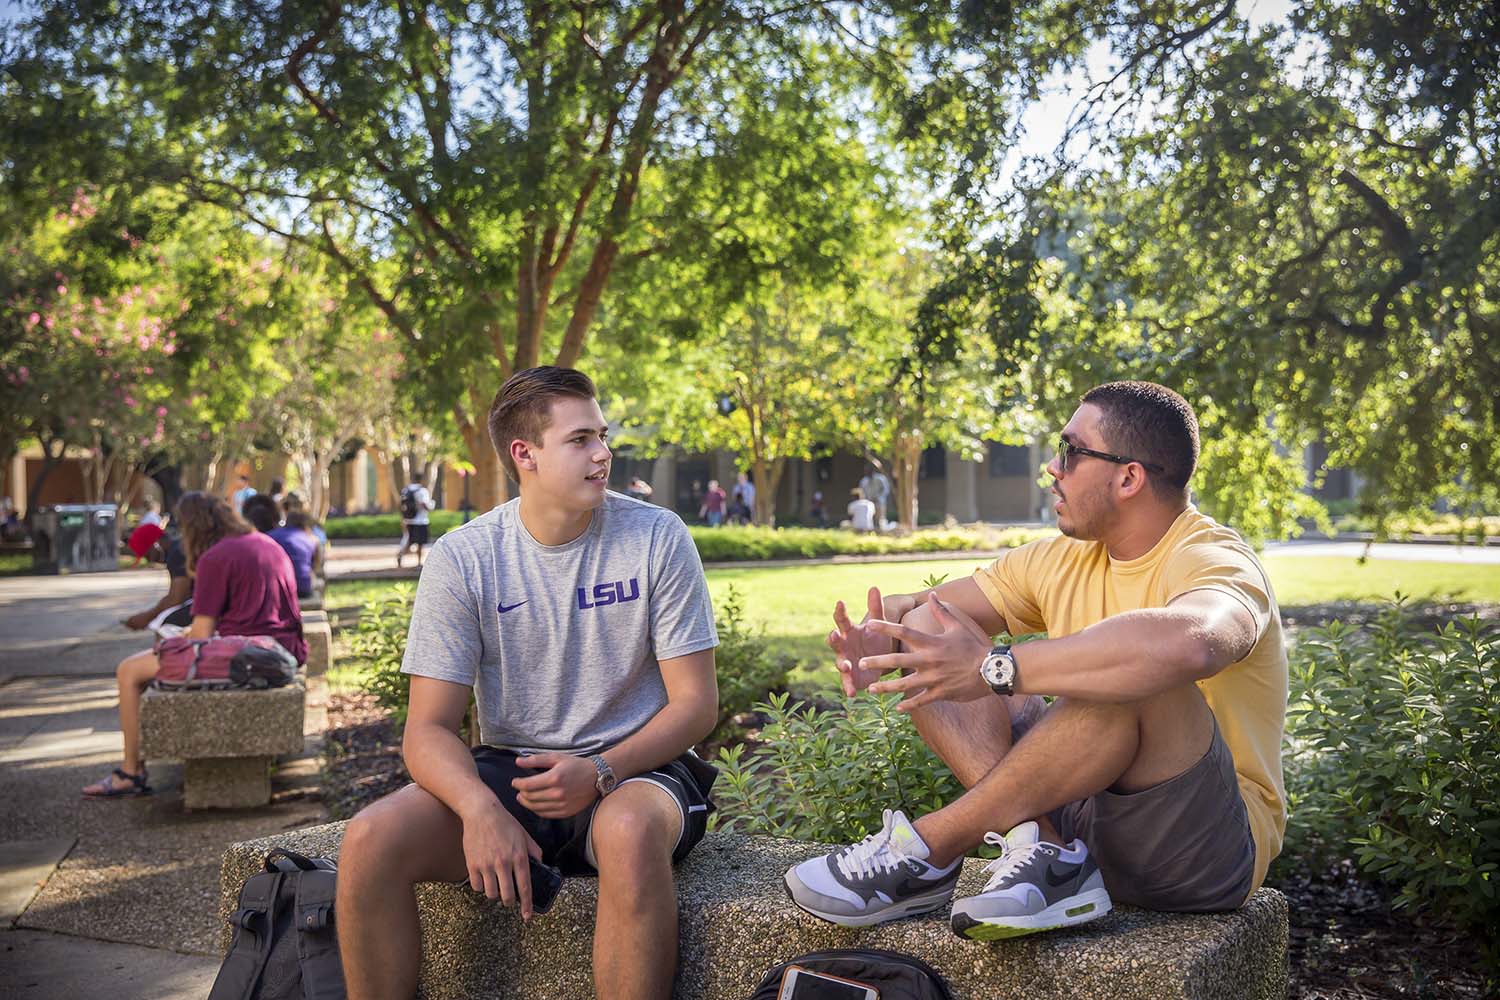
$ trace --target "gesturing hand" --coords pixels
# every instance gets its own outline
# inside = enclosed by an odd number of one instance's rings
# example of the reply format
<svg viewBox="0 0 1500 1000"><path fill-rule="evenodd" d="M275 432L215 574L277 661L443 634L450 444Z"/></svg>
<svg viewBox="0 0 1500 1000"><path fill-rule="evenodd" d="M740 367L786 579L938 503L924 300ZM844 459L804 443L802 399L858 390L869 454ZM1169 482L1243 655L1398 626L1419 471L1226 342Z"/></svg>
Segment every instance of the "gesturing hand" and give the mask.
<svg viewBox="0 0 1500 1000"><path fill-rule="evenodd" d="M883 673L894 669L911 671L904 676L870 684L870 691L877 693L900 692L907 697L895 707L907 712L938 700L961 702L976 700L992 692L979 674L978 668L991 647L990 640L981 627L965 614L930 594L928 605L941 632L929 633L888 621L872 620L864 627L903 644L905 651L868 656L854 668Z"/></svg>
<svg viewBox="0 0 1500 1000"><path fill-rule="evenodd" d="M597 783L598 773L593 763L585 758L559 753L541 753L517 758L517 766L542 772L528 777L514 779L511 784L518 793L518 803L540 816L555 819L566 818L580 813L598 797Z"/></svg>
<svg viewBox="0 0 1500 1000"><path fill-rule="evenodd" d="M476 813L462 817L463 847L470 887L492 899L501 899L507 906L519 903L522 918L529 919L533 913L528 856L541 860L542 851L517 820L496 801L491 801Z"/></svg>
<svg viewBox="0 0 1500 1000"><path fill-rule="evenodd" d="M869 687L879 676L880 671L861 668L860 663L870 657L893 652L897 649L896 642L870 628L870 622L879 620L897 622L917 604L912 595L899 595L883 598L878 588L871 587L867 595L867 610L864 620L857 626L851 622L844 601L837 602L834 613L836 627L827 638L827 644L834 651L845 695L851 696Z"/></svg>

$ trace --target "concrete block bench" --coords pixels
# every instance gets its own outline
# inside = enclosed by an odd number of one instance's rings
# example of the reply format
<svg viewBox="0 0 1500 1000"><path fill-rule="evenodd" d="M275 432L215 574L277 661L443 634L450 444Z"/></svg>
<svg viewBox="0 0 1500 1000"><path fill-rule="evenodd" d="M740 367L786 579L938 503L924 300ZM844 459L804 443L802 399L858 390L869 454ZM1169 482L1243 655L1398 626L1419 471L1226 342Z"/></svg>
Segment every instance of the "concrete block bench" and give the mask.
<svg viewBox="0 0 1500 1000"><path fill-rule="evenodd" d="M831 947L879 947L917 955L941 971L957 1000L1080 998L1167 1000L1174 998L1284 998L1287 984L1287 905L1281 893L1262 888L1237 912L1213 915L1170 915L1122 907L1098 921L1076 928L990 944L961 939L948 928L947 912L866 928L842 928L802 913L787 898L781 880L787 867L827 850L823 845L714 832L677 868L681 954L674 996L679 1000L744 1000L768 968L797 955ZM421 995L432 1000L471 998L573 1000L592 996L591 963L596 881L569 878L553 910L524 927L513 912L462 887L429 883L418 888L423 944ZM342 822L231 845L224 858L221 876L221 915L234 910L239 889L273 845L336 858L344 828ZM960 893L974 893L983 886L982 860L967 860Z"/></svg>
<svg viewBox="0 0 1500 1000"><path fill-rule="evenodd" d="M303 749L306 686L300 679L284 687L265 690L207 690L165 691L149 688L142 699L140 723L142 752L147 757L185 760L184 803L188 809L260 806L270 801L270 766L276 757Z"/></svg>
<svg viewBox="0 0 1500 1000"><path fill-rule="evenodd" d="M307 657L305 668L308 676L319 676L325 673L331 664L332 643L331 630L326 611L320 610L303 610L301 614L303 637L307 645Z"/></svg>

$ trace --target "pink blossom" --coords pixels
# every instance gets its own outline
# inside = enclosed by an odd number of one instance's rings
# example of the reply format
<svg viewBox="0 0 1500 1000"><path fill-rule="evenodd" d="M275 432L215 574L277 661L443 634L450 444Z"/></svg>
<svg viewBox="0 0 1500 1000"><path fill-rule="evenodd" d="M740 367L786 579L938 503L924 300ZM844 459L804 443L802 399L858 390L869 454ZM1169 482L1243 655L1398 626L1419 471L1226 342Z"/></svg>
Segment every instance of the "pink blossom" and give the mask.
<svg viewBox="0 0 1500 1000"><path fill-rule="evenodd" d="M81 330L77 327L72 327L71 332L72 336L76 339L81 339L83 335Z"/></svg>
<svg viewBox="0 0 1500 1000"><path fill-rule="evenodd" d="M128 407L134 408L137 404L137 402L133 396L126 394L123 399L124 404Z"/></svg>
<svg viewBox="0 0 1500 1000"><path fill-rule="evenodd" d="M154 374L154 370L152 366L145 366L143 370L146 375L150 375Z"/></svg>
<svg viewBox="0 0 1500 1000"><path fill-rule="evenodd" d="M61 284L57 286L57 292L58 296L66 296L68 291L66 285L61 285Z"/></svg>
<svg viewBox="0 0 1500 1000"><path fill-rule="evenodd" d="M148 350L151 345L151 339L143 335L137 338L136 343L139 350L144 351Z"/></svg>
<svg viewBox="0 0 1500 1000"><path fill-rule="evenodd" d="M165 354L170 355L175 354L176 346L172 343L166 343L162 349Z"/></svg>
<svg viewBox="0 0 1500 1000"><path fill-rule="evenodd" d="M53 316L49 315L44 318L44 326L49 330L53 329L55 325L55 320Z"/></svg>
<svg viewBox="0 0 1500 1000"><path fill-rule="evenodd" d="M41 319L40 314L36 312L33 312L28 315L27 322L27 326L35 326Z"/></svg>
<svg viewBox="0 0 1500 1000"><path fill-rule="evenodd" d="M168 411L166 407L159 405L156 409L156 413L158 417L165 417ZM149 369L147 369L147 370L149 374Z"/></svg>

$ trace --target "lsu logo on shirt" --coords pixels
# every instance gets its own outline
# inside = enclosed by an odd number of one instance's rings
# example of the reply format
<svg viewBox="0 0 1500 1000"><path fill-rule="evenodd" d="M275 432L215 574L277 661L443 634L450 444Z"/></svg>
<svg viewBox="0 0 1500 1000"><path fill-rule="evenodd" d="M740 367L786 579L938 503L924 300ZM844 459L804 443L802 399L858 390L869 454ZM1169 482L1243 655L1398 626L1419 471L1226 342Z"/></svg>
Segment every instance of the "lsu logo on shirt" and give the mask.
<svg viewBox="0 0 1500 1000"><path fill-rule="evenodd" d="M634 601L639 598L639 586L636 577L629 580L596 584L592 589L592 601L590 601L590 588L580 587L576 590L578 609L583 610Z"/></svg>

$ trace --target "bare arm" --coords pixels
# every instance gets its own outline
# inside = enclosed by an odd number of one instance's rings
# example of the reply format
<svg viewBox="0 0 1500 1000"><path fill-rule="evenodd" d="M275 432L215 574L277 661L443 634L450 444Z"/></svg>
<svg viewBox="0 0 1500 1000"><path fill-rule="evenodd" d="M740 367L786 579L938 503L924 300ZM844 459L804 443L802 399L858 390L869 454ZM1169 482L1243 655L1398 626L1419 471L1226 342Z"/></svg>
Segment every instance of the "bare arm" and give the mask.
<svg viewBox="0 0 1500 1000"><path fill-rule="evenodd" d="M523 919L531 917L531 892L528 856L541 859L540 848L479 777L471 752L458 735L468 705L471 687L427 677L412 676L407 721L403 743L403 759L415 782L442 802L459 817L463 830L463 847L471 888L510 904L519 902Z"/></svg>
<svg viewBox="0 0 1500 1000"><path fill-rule="evenodd" d="M718 718L718 693L712 648L661 661L660 667L669 702L637 732L601 754L619 780L665 765L708 736ZM597 771L589 760L571 755L547 753L521 758L522 767L545 769L542 773L515 781L520 803L543 817L563 817L577 814L597 797Z"/></svg>
<svg viewBox="0 0 1500 1000"><path fill-rule="evenodd" d="M190 577L180 576L171 579L168 590L160 600L150 609L137 613L124 620L127 627L136 630L144 629L161 612L186 602L192 595L192 581Z"/></svg>
<svg viewBox="0 0 1500 1000"><path fill-rule="evenodd" d="M1193 591L1178 598L1164 608L1131 611L1109 617L1068 637L1035 641L1016 647L1017 692L1109 702L1135 701L1210 676L1247 655L1258 637L1251 612L1229 595L1214 591ZM865 669L911 671L904 677L875 683L870 689L878 693L900 691L908 696L898 707L906 711L937 700L971 701L991 693L977 671L989 645L984 630L957 607L928 602L937 632L881 621L870 624L871 630L902 643L906 651L864 658Z"/></svg>
<svg viewBox="0 0 1500 1000"><path fill-rule="evenodd" d="M194 615L189 628L188 636L192 639L208 639L213 637L215 631L217 620L215 616L203 615Z"/></svg>

